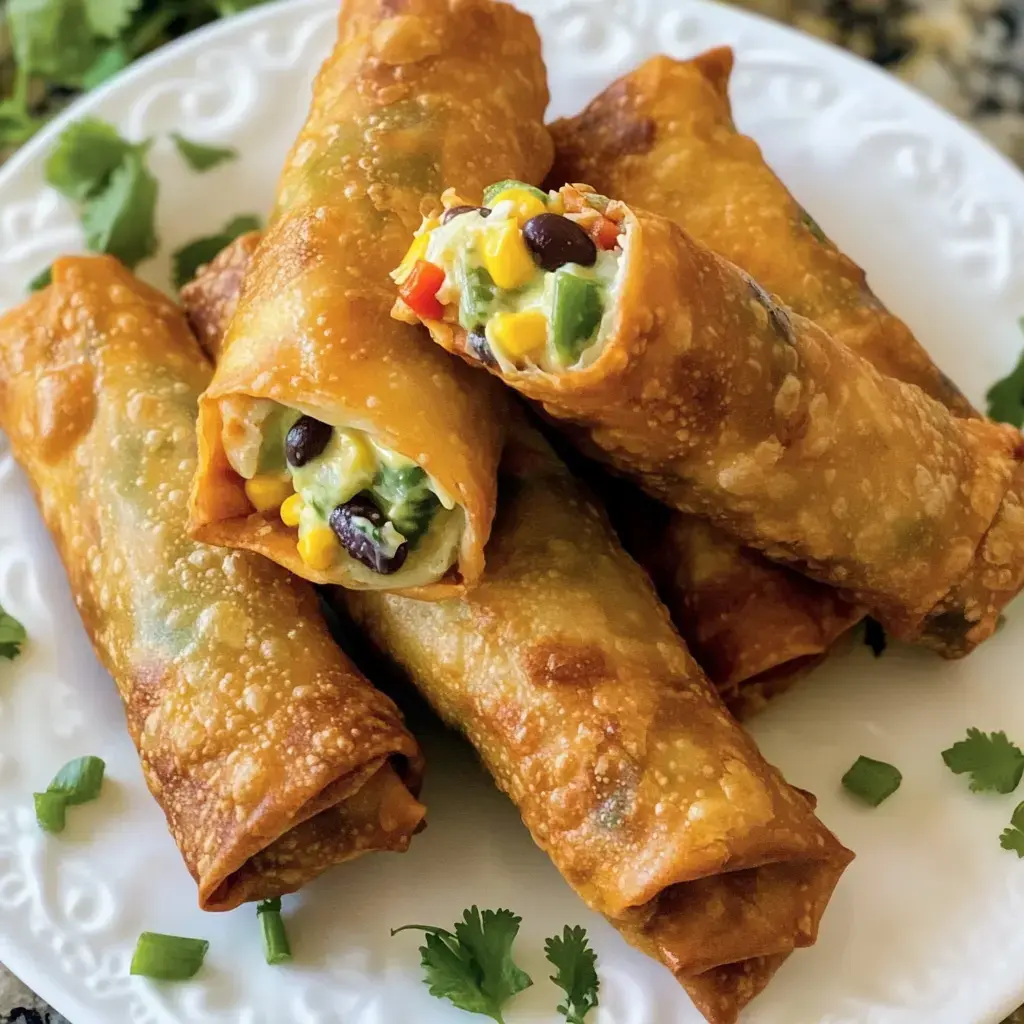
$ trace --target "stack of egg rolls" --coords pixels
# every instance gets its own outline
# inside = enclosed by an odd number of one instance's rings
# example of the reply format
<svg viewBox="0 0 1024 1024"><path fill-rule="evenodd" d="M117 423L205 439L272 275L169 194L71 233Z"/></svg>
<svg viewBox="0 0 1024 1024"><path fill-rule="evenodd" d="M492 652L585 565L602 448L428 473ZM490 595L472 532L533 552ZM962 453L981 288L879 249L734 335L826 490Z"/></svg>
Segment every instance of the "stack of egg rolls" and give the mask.
<svg viewBox="0 0 1024 1024"><path fill-rule="evenodd" d="M761 991L792 949L812 943L832 889L852 856L817 819L807 796L787 785L731 718L675 631L643 571L625 554L604 515L532 428L518 421L503 460L498 513L489 543L487 573L469 595L430 603L378 592L338 590L335 600L407 674L445 720L466 735L499 785L515 803L534 839L587 904L605 915L626 939L671 969L709 1022L727 1024ZM230 309L245 242L211 264L184 293L190 315L215 356L224 326L216 311Z"/></svg>
<svg viewBox="0 0 1024 1024"><path fill-rule="evenodd" d="M57 260L52 285L0 320L0 423L29 479L67 571L75 601L97 654L117 683L146 780L198 885L200 906L216 911L294 891L330 866L374 850L404 850L422 823L425 808L416 800L423 765L418 747L391 701L370 684L337 648L321 619L313 589L260 557L192 542L186 535L185 495L195 468L195 420L198 397L212 373L179 309L107 256Z"/></svg>
<svg viewBox="0 0 1024 1024"><path fill-rule="evenodd" d="M200 466L190 500L192 535L209 542L257 551L309 580L358 588L387 589L429 598L453 594L479 579L495 503L496 478L505 420L501 393L428 345L415 329L389 319L393 291L388 275L403 255L425 199L458 177L472 190L503 178L539 182L550 168L553 147L542 120L549 97L539 38L530 18L494 0L343 0L337 45L316 79L310 111L281 175L270 227L257 250L231 325L225 356L199 406ZM328 522L334 502L305 501L299 523L288 525L279 514L290 484L281 448L283 430L299 415L333 428L334 460L314 484L328 491L339 487L338 473L373 459L380 474L396 468L426 481L426 498L437 507L424 535L408 539L401 560L374 566L334 540ZM363 535L385 544L363 520ZM396 552L379 547L381 563Z"/></svg>
<svg viewBox="0 0 1024 1024"><path fill-rule="evenodd" d="M979 419L959 419L917 387L882 375L873 365L816 325L780 305L743 271L708 249L661 215L567 186L560 197L567 211L579 210L617 225L617 241L606 265L615 273L602 319L583 355L573 366L482 358L452 313L460 292L447 281L443 319L424 318L438 344L499 376L562 422L581 448L638 482L650 495L682 511L702 515L763 552L847 593L900 639L935 641L945 653L964 653L994 630L1001 607L1024 581L1024 544L989 542L992 526L1017 524L1020 505L1014 486L1024 452L1018 430ZM462 257L459 229L436 237L456 240L452 258ZM928 633L941 620L941 634Z"/></svg>

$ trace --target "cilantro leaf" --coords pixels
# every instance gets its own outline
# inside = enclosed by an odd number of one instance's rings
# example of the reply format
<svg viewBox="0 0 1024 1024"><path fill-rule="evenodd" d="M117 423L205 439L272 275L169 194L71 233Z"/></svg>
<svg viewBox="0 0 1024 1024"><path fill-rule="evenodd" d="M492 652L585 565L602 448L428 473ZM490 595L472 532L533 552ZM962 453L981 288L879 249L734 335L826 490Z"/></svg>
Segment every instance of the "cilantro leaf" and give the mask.
<svg viewBox="0 0 1024 1024"><path fill-rule="evenodd" d="M108 123L94 118L84 118L69 125L60 135L44 166L44 173L47 183L73 201L83 202L95 196L107 186L114 172L129 154L138 148L120 136L116 128Z"/></svg>
<svg viewBox="0 0 1024 1024"><path fill-rule="evenodd" d="M43 124L43 119L32 116L23 102L13 96L0 102L0 145L16 147L28 140Z"/></svg>
<svg viewBox="0 0 1024 1024"><path fill-rule="evenodd" d="M1014 744L1008 740L1004 731L986 734L975 728L969 728L967 732L967 738L956 743L950 748L942 752L943 762L956 774L971 773L970 791L977 792L993 790L1000 793L1007 794L1015 790L1024 772L1024 753Z"/></svg>
<svg viewBox="0 0 1024 1024"><path fill-rule="evenodd" d="M882 626L874 618L868 617L864 620L865 625L864 634L864 642L872 651L876 658L880 657L886 649L887 645L886 635Z"/></svg>
<svg viewBox="0 0 1024 1024"><path fill-rule="evenodd" d="M111 78L130 63L131 57L124 45L121 41L116 41L101 51L82 77L82 86L87 90L97 87Z"/></svg>
<svg viewBox="0 0 1024 1024"><path fill-rule="evenodd" d="M224 162L237 159L239 154L234 148L221 148L208 146L194 142L186 138L179 133L173 132L171 136L179 152L191 169L197 172L204 172L213 168Z"/></svg>
<svg viewBox="0 0 1024 1024"><path fill-rule="evenodd" d="M130 269L155 253L158 243L155 227L155 213L158 189L157 181L149 172L145 164L144 151L136 148L126 155L102 191L87 201L81 212L87 247L94 252L111 254L119 259Z"/></svg>
<svg viewBox="0 0 1024 1024"><path fill-rule="evenodd" d="M94 60L97 48L83 0L8 0L6 10L15 58L22 73L41 75L55 84L78 86L82 75Z"/></svg>
<svg viewBox="0 0 1024 1024"><path fill-rule="evenodd" d="M213 260L220 251L226 247L240 235L252 231L259 230L262 226L260 218L255 215L249 214L235 217L217 234L196 239L177 250L172 257L175 288L179 289L194 278L200 266Z"/></svg>
<svg viewBox="0 0 1024 1024"><path fill-rule="evenodd" d="M521 919L505 909L480 911L475 905L464 912L463 920L454 925L454 932L433 926L409 925L391 931L392 936L409 929L424 931L427 936L425 945L420 947L421 961L430 993L439 998L446 998L459 1008L490 1017L500 1024L504 1024L501 1009L515 994L532 985L532 979L512 961L511 949L519 929Z"/></svg>
<svg viewBox="0 0 1024 1024"><path fill-rule="evenodd" d="M94 35L107 39L116 39L128 26L134 13L140 6L142 0L84 0L84 5L89 24Z"/></svg>
<svg viewBox="0 0 1024 1024"><path fill-rule="evenodd" d="M1016 852L1019 858L1024 858L1024 801L1016 807L1011 817L1010 827L1003 830L1000 837L1000 846L1004 849Z"/></svg>
<svg viewBox="0 0 1024 1024"><path fill-rule="evenodd" d="M27 634L23 625L0 606L0 658L13 661L21 652L21 648L26 639Z"/></svg>
<svg viewBox="0 0 1024 1024"><path fill-rule="evenodd" d="M585 929L580 926L573 927L565 926L561 937L557 935L547 939L545 943L545 956L557 969L551 980L566 992L566 1000L556 1008L566 1017L567 1024L583 1024L587 1013L598 1005L599 980L596 970L597 955L589 946Z"/></svg>
<svg viewBox="0 0 1024 1024"><path fill-rule="evenodd" d="M29 281L28 290L32 292L38 291L48 286L52 283L52 265L45 268Z"/></svg>
<svg viewBox="0 0 1024 1024"><path fill-rule="evenodd" d="M1015 366L1007 376L993 384L986 394L988 415L993 419L1020 427L1024 424L1024 352L1022 352ZM1024 332L1024 317L1017 322Z"/></svg>

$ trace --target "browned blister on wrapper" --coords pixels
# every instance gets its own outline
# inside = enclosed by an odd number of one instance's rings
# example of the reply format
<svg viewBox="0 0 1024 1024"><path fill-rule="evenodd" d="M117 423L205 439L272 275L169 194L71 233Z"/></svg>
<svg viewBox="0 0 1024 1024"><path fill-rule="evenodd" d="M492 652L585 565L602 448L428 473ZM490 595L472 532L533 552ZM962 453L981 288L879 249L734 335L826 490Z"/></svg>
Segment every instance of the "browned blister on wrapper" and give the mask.
<svg viewBox="0 0 1024 1024"><path fill-rule="evenodd" d="M502 395L432 348L415 328L392 321L388 314L394 293L388 274L400 261L423 210L456 178L478 195L491 180L510 177L539 182L550 166L552 144L541 122L548 95L538 36L529 17L493 0L345 0L339 20L339 41L315 82L311 110L281 176L272 223L258 248L211 386L200 403L200 466L191 500L192 531L202 540L259 552L314 582L399 590L429 599L457 592L479 579L494 509L497 466L505 429ZM419 466L452 504L461 524L452 562L446 567L451 537L427 535L410 547L407 562L391 575L369 571L340 551L327 566L300 558L295 529L284 524L275 510L256 512L245 491L244 466L229 457L230 442L261 414L263 399L338 427L351 428Z"/></svg>
<svg viewBox="0 0 1024 1024"><path fill-rule="evenodd" d="M256 555L193 543L186 535L185 497L195 466L196 401L212 374L179 309L107 256L57 260L52 285L0 321L0 423L30 481L66 568L77 607L99 658L118 685L147 782L197 884L203 909L220 910L293 891L329 867L374 850L405 850L425 811L416 799L422 770L421 754L391 700L373 688L336 646L321 618L313 588Z"/></svg>

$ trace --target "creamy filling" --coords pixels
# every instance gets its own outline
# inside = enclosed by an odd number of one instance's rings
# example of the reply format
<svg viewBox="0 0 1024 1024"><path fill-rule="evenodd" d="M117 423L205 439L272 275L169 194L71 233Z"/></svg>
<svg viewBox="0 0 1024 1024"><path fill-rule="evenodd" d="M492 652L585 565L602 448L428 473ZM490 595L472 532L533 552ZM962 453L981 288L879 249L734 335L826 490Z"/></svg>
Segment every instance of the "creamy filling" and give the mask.
<svg viewBox="0 0 1024 1024"><path fill-rule="evenodd" d="M613 311L623 263L625 235L596 208L584 208L580 213L562 213L562 195L550 193L541 207L532 193L526 197L500 198L490 207L462 213L442 223L426 224L412 245L417 257L443 270L444 278L435 298L446 310L445 320L456 319L467 332L467 351L482 361L498 365L504 371L537 369L551 374L581 369L597 360L612 329ZM609 242L608 234L596 244L588 238L598 220L610 231L612 248L601 247ZM593 199L607 206L602 196Z"/></svg>
<svg viewBox="0 0 1024 1024"><path fill-rule="evenodd" d="M403 586L421 585L439 579L456 560L465 524L465 514L423 468L356 427L328 425L301 411L269 400L240 397L222 402L222 436L228 461L246 481L246 492L257 511L277 511L285 525L297 529L297 549L304 563L321 572L343 567L349 577L367 586L394 586L398 575Z"/></svg>

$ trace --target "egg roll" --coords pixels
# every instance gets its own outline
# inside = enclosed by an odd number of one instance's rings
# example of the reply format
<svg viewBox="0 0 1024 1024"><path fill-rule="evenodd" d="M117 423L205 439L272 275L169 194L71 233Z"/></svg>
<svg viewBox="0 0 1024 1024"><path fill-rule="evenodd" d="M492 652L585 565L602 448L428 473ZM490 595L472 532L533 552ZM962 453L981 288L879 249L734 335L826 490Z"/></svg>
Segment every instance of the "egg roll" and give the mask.
<svg viewBox="0 0 1024 1024"><path fill-rule="evenodd" d="M390 272L402 254L425 201L459 176L470 192L500 178L539 182L550 167L553 147L542 120L549 96L539 38L530 18L495 0L343 0L338 25L338 43L315 80L311 109L280 177L270 225L255 253L214 380L200 402L198 471L190 499L192 535L209 543L255 550L311 581L355 588L396 590L429 600L461 591L479 578L495 502L497 466L504 435L503 395L427 344L418 331L389 319Z"/></svg>
<svg viewBox="0 0 1024 1024"><path fill-rule="evenodd" d="M185 497L196 463L195 419L198 397L213 375L179 309L108 256L58 259L50 286L0 320L0 420L62 557L79 613L98 657L117 683L145 779L197 884L201 908L218 911L292 892L328 868L374 850L404 851L423 820L425 810L416 798L423 768L420 751L393 703L369 683L337 647L321 617L313 588L255 554L206 546L187 538Z"/></svg>
<svg viewBox="0 0 1024 1024"><path fill-rule="evenodd" d="M422 602L377 592L338 592L338 599L373 641L403 668L445 721L468 736L496 783L515 803L533 837L588 906L604 914L628 941L662 962L710 1005L737 965L777 957L815 941L818 924L836 882L852 856L815 817L810 801L762 759L751 739L734 721L684 646L642 570L622 550L607 519L537 434L518 427L502 465L499 509L490 543L487 572L477 589L457 600ZM705 1011L711 1021L734 1021L737 1005Z"/></svg>
<svg viewBox="0 0 1024 1024"><path fill-rule="evenodd" d="M423 317L438 344L500 377L568 428L580 447L638 483L651 496L685 512L701 515L771 557L849 593L899 639L921 639L928 621L941 607L948 653L962 653L994 628L999 609L1016 589L993 589L988 579L1014 573L1022 555L1017 543L987 544L989 529L1019 505L1012 486L1024 452L1018 430L979 419L961 419L913 385L884 376L869 362L772 298L746 273L700 244L667 218L570 185L551 197L543 223L522 225L517 242L534 256L534 275L515 292L497 290L470 333L455 316L462 296L453 265L480 258L498 233L514 238L507 209L462 214L439 226L423 226L426 258L443 271L443 318ZM978 593L977 617L945 611L950 594ZM416 315L399 299L395 316Z"/></svg>

